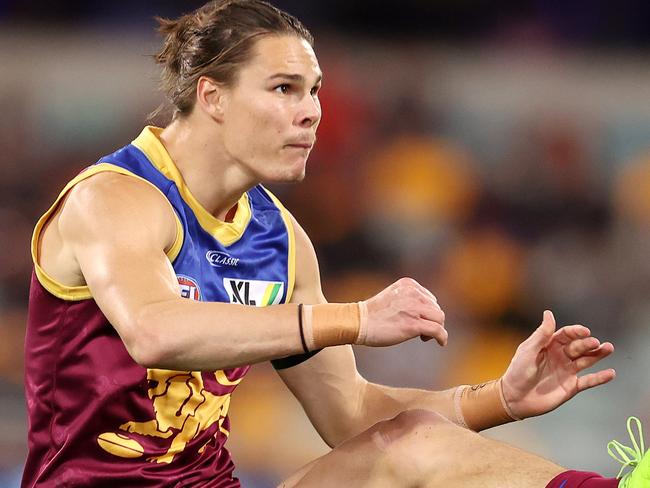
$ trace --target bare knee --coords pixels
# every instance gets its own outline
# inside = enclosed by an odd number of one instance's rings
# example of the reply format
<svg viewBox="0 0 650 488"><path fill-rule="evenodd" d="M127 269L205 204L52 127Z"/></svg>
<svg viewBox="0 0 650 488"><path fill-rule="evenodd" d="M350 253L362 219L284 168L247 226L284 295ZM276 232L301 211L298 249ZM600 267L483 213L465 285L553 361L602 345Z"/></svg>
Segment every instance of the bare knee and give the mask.
<svg viewBox="0 0 650 488"><path fill-rule="evenodd" d="M414 437L418 437L423 432L429 432L449 423L447 419L434 411L415 409L401 412L393 418L379 423L375 426L385 443L387 448Z"/></svg>
<svg viewBox="0 0 650 488"><path fill-rule="evenodd" d="M479 437L473 433L457 426L438 413L425 410L409 410L401 413L394 418L377 424L377 432L372 438L384 453L382 457L382 464L387 475L402 480L408 479L413 486L419 486L426 481L430 481L444 468L453 468L454 458L449 454L467 448L473 437Z"/></svg>

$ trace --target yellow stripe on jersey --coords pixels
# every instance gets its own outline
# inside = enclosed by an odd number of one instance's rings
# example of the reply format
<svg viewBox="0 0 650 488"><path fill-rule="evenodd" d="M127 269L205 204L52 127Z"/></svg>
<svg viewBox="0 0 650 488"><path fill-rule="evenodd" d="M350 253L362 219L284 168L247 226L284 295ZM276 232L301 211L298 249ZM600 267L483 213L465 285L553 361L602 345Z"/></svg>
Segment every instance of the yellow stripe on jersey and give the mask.
<svg viewBox="0 0 650 488"><path fill-rule="evenodd" d="M269 299L274 288L275 284L271 283L269 284L268 284L264 293L261 303L262 306L266 306L269 305Z"/></svg>
<svg viewBox="0 0 650 488"><path fill-rule="evenodd" d="M239 378L235 380L229 380L223 370L219 370L215 372L215 377L218 383L222 385L223 386L236 386L242 381L243 377Z"/></svg>
<svg viewBox="0 0 650 488"><path fill-rule="evenodd" d="M288 239L288 260L287 264L288 270L288 280L287 293L285 303L289 303L293 292L295 281L295 238L291 215L290 215L288 211L276 196L266 188L263 188L272 199L277 208L279 209L287 231Z"/></svg>
<svg viewBox="0 0 650 488"><path fill-rule="evenodd" d="M251 208L247 193L244 193L237 203L237 208L233 222L225 222L216 218L199 203L189 189L166 149L159 138L162 128L147 126L132 143L136 147L141 150L154 166L165 176L175 182L183 199L193 211L202 228L225 246L231 245L241 238L251 218Z"/></svg>
<svg viewBox="0 0 650 488"><path fill-rule="evenodd" d="M48 221L58 208L61 201L76 184L92 176L102 172L113 172L137 178L147 183L164 196L158 188L150 182L121 167L107 163L101 163L90 167L71 180L63 189L53 204L38 221L34 230L31 243L31 253L37 279L45 289L53 295L64 300L73 301L78 301L92 298L92 294L88 286L69 286L61 283L46 273L39 264L39 242L42 231ZM180 252L183 242L184 236L182 223L172 207L176 222L177 229L174 244L165 252L172 263Z"/></svg>

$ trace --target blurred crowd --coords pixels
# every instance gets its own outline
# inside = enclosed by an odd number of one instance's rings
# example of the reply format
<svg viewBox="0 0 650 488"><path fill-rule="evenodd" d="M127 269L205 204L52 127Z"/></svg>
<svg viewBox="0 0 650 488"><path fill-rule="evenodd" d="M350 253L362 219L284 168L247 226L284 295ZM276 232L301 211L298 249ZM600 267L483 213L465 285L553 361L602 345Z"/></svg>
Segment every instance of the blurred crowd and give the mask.
<svg viewBox="0 0 650 488"><path fill-rule="evenodd" d="M515 348L539 323L543 309L552 309L560 324L583 323L618 349L607 365L618 368L616 383L588 393L546 417L507 427L490 434L572 466L614 474L619 470L606 456L605 443L614 436L625 442L623 425L629 413L650 421L650 395L643 372L648 370L650 303L650 79L645 52L556 47L534 29L534 42L528 43L530 29L483 43L432 43L425 40L392 42L376 38L317 34L317 51L325 76L321 99L324 115L304 183L272 188L307 230L319 254L324 290L330 302L366 299L401 276L411 276L433 290L446 312L451 344L444 350L416 341L387 349L356 348L358 367L368 379L388 384L438 389L495 377L504 370ZM132 140L146 123L164 124L165 119L146 120L160 101L151 54L158 42L146 33L130 31L116 37L110 29L87 29L75 34L34 29L29 36L15 28L0 29L0 242L0 432L0 486L14 486L26 451L26 425L22 393L23 343L31 263L29 243L33 226L66 182L88 164ZM258 365L233 397L231 443L245 486L267 486L326 450L268 365Z"/></svg>

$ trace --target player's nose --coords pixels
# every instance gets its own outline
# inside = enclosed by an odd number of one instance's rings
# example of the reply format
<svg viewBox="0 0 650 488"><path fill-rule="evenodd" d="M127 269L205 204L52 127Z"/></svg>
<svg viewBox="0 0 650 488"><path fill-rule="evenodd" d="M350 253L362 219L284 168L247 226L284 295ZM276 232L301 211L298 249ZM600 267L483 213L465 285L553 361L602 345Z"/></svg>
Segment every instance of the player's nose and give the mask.
<svg viewBox="0 0 650 488"><path fill-rule="evenodd" d="M299 106L299 109L297 115L297 121L299 126L306 128L314 127L320 121L322 114L320 105L318 98L310 94L304 97Z"/></svg>

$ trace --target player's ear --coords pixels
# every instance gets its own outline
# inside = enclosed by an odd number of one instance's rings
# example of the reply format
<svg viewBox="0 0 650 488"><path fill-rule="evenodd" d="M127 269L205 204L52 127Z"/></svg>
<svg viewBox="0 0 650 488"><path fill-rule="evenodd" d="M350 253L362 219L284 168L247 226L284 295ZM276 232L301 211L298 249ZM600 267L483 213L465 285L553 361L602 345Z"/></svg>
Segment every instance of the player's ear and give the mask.
<svg viewBox="0 0 650 488"><path fill-rule="evenodd" d="M197 80L196 98L197 96L196 102L203 111L217 121L222 121L224 112L224 99L225 91L223 86L210 77L202 76Z"/></svg>

